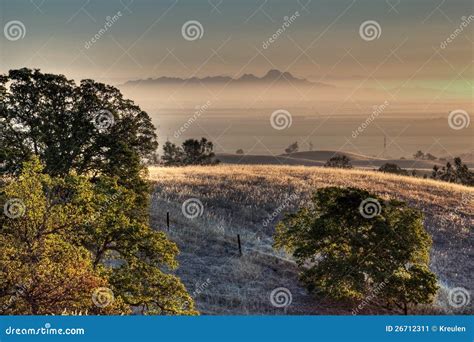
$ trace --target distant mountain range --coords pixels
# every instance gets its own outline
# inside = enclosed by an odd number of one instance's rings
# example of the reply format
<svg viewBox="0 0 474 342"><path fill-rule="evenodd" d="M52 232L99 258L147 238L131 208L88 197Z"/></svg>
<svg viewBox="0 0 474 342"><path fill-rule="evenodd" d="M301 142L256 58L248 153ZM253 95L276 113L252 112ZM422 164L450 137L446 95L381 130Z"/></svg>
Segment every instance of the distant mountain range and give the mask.
<svg viewBox="0 0 474 342"><path fill-rule="evenodd" d="M164 77L133 80L127 81L123 86L132 85L158 85L189 84L201 83L212 84L221 84L231 82L234 84L255 84L276 83L280 82L285 83L308 85L331 86L327 84L312 82L305 79L294 77L290 72L282 72L273 68L267 72L263 77L259 77L252 74L245 74L238 78L233 78L229 76L210 76L201 78L197 77L185 78L162 76Z"/></svg>

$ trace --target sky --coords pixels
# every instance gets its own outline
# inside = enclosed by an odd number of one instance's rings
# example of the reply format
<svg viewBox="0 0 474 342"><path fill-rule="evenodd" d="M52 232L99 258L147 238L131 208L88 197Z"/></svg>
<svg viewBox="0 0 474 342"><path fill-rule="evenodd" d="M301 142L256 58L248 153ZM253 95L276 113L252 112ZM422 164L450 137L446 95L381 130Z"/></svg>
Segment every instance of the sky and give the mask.
<svg viewBox="0 0 474 342"><path fill-rule="evenodd" d="M389 86L395 86L408 82L412 85L440 88L446 87L445 81L452 81L448 90L465 92L469 83L472 89L472 59L474 25L469 24L466 29L442 50L441 45L462 23L462 18L474 14L472 0L299 0L295 1L215 0L204 1L181 0L127 0L113 1L71 0L0 0L0 18L2 28L10 21L17 20L24 24L24 38L12 42L1 36L1 71L26 66L64 74L74 79L93 78L112 83L120 83L130 79L164 76L176 76L239 75L243 73L263 74L273 68L288 71L300 77L337 83L350 82L370 76ZM379 36L370 42L362 39L359 31L361 24L372 20L379 24ZM198 21L202 27L202 37L195 40L183 39L182 28L187 21ZM84 47L106 24L108 18L118 14L122 14L96 42L88 48ZM264 45L293 15L293 19L273 43Z"/></svg>
<svg viewBox="0 0 474 342"><path fill-rule="evenodd" d="M45 72L62 74L77 81L87 78L119 86L128 81L169 76L186 78L225 75L235 78L247 73L263 76L270 68L289 72L294 76L329 85L335 88L301 90L290 84L287 90L249 89L242 93L210 89L205 86L196 89L136 90L125 93L150 113L163 138L172 136L192 114L192 109L210 100L216 108L210 108L207 114L218 113L208 123L204 117L181 138L198 134L212 138L221 137L218 147L220 151L232 151L251 141L257 134L273 136L258 152L279 151L292 140L303 136L305 141L327 134L338 138L329 147L321 137L320 145L326 148L342 148L360 123L360 119L348 126L334 119L337 114L356 113L366 117L372 113L374 107L388 100L390 104L383 115L404 118L396 124L385 122L383 116L367 131L379 140L381 135L397 137L410 144L392 153L407 154L421 146L430 147L435 139L440 152L473 150L472 135L474 124L466 125L461 131L448 127L448 114L453 111L461 112L464 119L470 120L473 110L473 84L474 2L467 0L146 0L0 0L0 74L21 67L38 68ZM293 127L283 131L273 131L267 120L273 110L284 109L293 113ZM228 128L230 116L223 115L221 108L236 102L241 107ZM373 141L367 140L366 144L354 145L358 152L372 151ZM404 121L415 113L423 115L415 122L408 122L413 131L405 128ZM241 120L242 108L253 113L246 115L259 122ZM317 122L307 125L305 117Z"/></svg>

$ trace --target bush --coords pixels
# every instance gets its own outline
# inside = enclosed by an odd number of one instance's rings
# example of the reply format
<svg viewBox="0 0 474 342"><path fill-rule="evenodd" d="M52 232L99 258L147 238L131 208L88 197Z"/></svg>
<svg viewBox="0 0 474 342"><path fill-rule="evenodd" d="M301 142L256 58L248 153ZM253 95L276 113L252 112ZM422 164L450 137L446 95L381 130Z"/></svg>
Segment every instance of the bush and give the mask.
<svg viewBox="0 0 474 342"><path fill-rule="evenodd" d="M178 247L162 232L154 231L146 224L134 217L136 193L118 184L114 178L103 177L93 184L84 176L69 175L64 178L54 177L44 174L42 165L36 159L24 164L22 173L2 187L2 205L6 215L0 215L0 314L61 314L64 310L107 314L128 313L132 311L132 307L140 309L149 314L195 314L193 303L180 279L168 272L177 267ZM106 287L112 291L114 300L105 307L95 306L92 301L94 291Z"/></svg>
<svg viewBox="0 0 474 342"><path fill-rule="evenodd" d="M294 256L301 269L301 279L310 291L318 291L338 300L362 300L376 291L377 299L373 304L380 305L407 313L410 306L422 303L431 303L437 291L435 275L428 268L431 240L423 226L423 215L419 210L408 207L405 203L393 200L386 201L366 191L354 188L329 187L316 191L313 196L311 206L301 208L298 212L286 216L284 220L278 224L275 237L275 248L284 248Z"/></svg>
<svg viewBox="0 0 474 342"><path fill-rule="evenodd" d="M285 153L287 154L290 154L298 152L299 148L298 144L299 143L295 142L291 144L285 149Z"/></svg>
<svg viewBox="0 0 474 342"><path fill-rule="evenodd" d="M344 168L348 169L352 168L351 162L349 158L347 156L343 155L337 155L333 157L332 157L326 162L324 166L327 167L340 168Z"/></svg>
<svg viewBox="0 0 474 342"><path fill-rule="evenodd" d="M401 175L408 175L408 172L405 170L401 168L396 164L392 163L385 163L385 164L381 166L378 170L378 171L386 173L389 173Z"/></svg>

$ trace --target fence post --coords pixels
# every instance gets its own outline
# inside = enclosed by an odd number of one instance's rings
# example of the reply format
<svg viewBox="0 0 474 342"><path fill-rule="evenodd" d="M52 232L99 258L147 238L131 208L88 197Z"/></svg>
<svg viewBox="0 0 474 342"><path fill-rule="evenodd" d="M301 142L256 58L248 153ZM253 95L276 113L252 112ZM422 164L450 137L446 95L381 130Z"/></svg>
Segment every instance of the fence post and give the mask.
<svg viewBox="0 0 474 342"><path fill-rule="evenodd" d="M240 234L237 234L237 238L239 251L240 256L242 256L242 252L241 243Z"/></svg>
<svg viewBox="0 0 474 342"><path fill-rule="evenodd" d="M167 212L167 226L168 232L170 229L170 221L169 212Z"/></svg>

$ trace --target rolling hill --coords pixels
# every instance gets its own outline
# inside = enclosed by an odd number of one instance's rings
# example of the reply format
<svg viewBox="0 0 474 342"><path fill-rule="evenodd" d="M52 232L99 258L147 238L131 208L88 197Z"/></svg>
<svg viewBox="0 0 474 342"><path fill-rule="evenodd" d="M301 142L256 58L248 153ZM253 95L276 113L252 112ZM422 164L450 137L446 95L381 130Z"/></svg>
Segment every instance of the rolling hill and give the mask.
<svg viewBox="0 0 474 342"><path fill-rule="evenodd" d="M225 164L241 164L245 165L250 164L254 164L290 165L313 166L323 166L327 160L336 155L344 155L348 157L354 167L365 169L376 169L386 163L393 163L403 168L411 170L413 169L427 171L431 171L434 165L443 166L447 161L434 160L436 161L409 159L398 159L374 157L349 152L329 151L303 151L290 154L283 154L275 156L265 155L248 155L226 154L217 154L218 159ZM474 167L474 162L466 162L470 168Z"/></svg>
<svg viewBox="0 0 474 342"><path fill-rule="evenodd" d="M433 239L430 268L438 275L441 287L435 310L424 311L431 313L459 313L447 305L447 294L449 289L457 287L472 288L474 267L473 257L474 189L458 185L425 179L391 175L363 170L347 170L298 166L256 165L220 165L215 167L149 168L149 178L154 188L150 214L152 227L163 230L178 244L181 251L179 259L180 267L177 272L195 299L199 310L205 314L351 314L352 304L335 303L328 299L309 295L298 281L298 271L295 264L287 254L272 249L272 237L275 225L285 213L294 210L307 201L310 195L316 188L328 186L350 186L364 188L383 197L403 200L423 211L425 215L425 227ZM285 287L292 292L292 304L284 310L272 306L269 300L270 291L279 287ZM183 203L191 198L203 204L194 219L184 216L182 209ZM241 236L243 255L239 256L237 244L237 234ZM166 212L170 212L170 229L166 230ZM368 308L362 313L385 313L382 311ZM463 310L473 313L472 304Z"/></svg>

